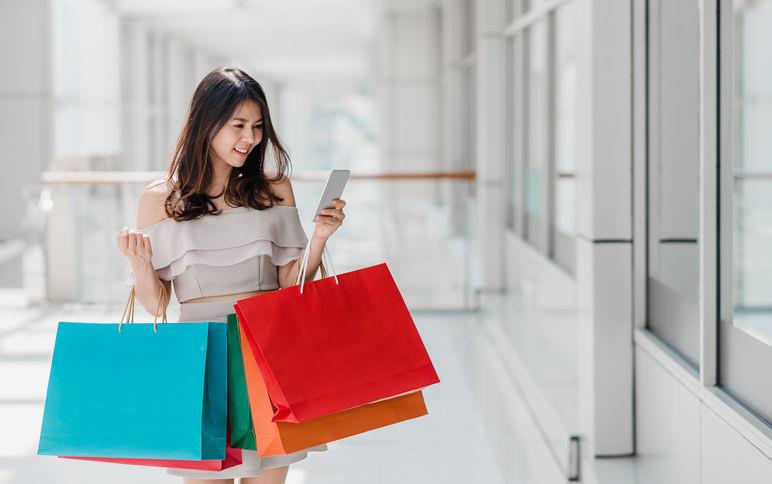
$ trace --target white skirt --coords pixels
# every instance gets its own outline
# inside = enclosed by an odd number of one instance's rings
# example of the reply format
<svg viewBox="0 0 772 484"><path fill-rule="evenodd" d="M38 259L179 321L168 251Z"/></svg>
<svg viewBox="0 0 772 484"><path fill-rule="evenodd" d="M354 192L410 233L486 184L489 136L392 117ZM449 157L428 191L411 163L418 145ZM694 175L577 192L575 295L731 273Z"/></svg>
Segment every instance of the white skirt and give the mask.
<svg viewBox="0 0 772 484"><path fill-rule="evenodd" d="M286 466L304 459L308 456L308 451L324 451L328 449L325 444L291 454L266 457L261 458L256 451L242 450L242 464L220 471L206 471L170 468L166 470L168 474L191 479L231 479L257 476L262 470ZM227 322L227 314L236 312L233 307L236 299L197 303L180 304L180 311L179 322Z"/></svg>

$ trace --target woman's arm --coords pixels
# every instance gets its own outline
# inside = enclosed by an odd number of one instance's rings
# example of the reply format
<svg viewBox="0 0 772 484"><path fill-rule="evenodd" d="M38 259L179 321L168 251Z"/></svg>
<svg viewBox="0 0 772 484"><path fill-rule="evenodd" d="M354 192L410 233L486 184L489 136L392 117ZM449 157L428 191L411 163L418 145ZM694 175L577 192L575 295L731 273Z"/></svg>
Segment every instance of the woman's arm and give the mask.
<svg viewBox="0 0 772 484"><path fill-rule="evenodd" d="M327 241L317 240L312 239L309 249L308 266L305 278L306 282L313 280L321 262L322 252ZM279 286L283 288L293 286L296 284L298 274L303 259L298 258L285 265L278 268L278 272Z"/></svg>
<svg viewBox="0 0 772 484"><path fill-rule="evenodd" d="M163 281L159 279L152 265L152 248L150 236L123 227L117 238L117 243L120 251L129 260L133 276L135 296L151 316L160 316L168 304L171 291L171 281ZM145 188L140 196L137 223L137 228L142 228L158 222L166 218L164 203L166 195L166 183L159 185L154 183ZM161 283L166 287L166 300L160 303L160 293Z"/></svg>
<svg viewBox="0 0 772 484"><path fill-rule="evenodd" d="M343 210L346 201L340 200L334 200L336 208L323 210L317 219L314 232L310 240L307 271L304 278L306 282L313 280L320 265L324 248L328 239L342 224L345 217ZM283 266L278 266L278 276L279 286L283 288L295 285L302 260L298 258ZM274 192L284 199L280 204L295 206L295 199L289 179L285 178L274 184Z"/></svg>

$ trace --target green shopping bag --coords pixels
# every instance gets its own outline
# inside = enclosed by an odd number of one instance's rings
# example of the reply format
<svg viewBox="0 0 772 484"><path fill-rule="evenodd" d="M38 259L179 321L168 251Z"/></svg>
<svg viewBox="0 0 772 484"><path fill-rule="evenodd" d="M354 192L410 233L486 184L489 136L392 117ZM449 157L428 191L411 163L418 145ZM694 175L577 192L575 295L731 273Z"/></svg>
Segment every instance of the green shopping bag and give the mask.
<svg viewBox="0 0 772 484"><path fill-rule="evenodd" d="M227 346L228 368L229 412L229 418L231 429L231 447L248 450L257 450L254 433L248 396L242 357L238 321L235 313L227 316Z"/></svg>

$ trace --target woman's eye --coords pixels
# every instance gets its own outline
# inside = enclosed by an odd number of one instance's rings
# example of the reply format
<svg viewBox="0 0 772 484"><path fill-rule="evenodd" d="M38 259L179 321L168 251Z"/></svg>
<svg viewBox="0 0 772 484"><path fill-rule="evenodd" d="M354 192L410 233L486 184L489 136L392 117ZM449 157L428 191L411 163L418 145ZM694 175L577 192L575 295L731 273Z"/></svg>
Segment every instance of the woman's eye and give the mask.
<svg viewBox="0 0 772 484"><path fill-rule="evenodd" d="M263 127L263 125L257 125L253 128L258 129L262 129Z"/></svg>
<svg viewBox="0 0 772 484"><path fill-rule="evenodd" d="M240 124L236 125L233 126L237 128L241 128L244 126Z"/></svg>

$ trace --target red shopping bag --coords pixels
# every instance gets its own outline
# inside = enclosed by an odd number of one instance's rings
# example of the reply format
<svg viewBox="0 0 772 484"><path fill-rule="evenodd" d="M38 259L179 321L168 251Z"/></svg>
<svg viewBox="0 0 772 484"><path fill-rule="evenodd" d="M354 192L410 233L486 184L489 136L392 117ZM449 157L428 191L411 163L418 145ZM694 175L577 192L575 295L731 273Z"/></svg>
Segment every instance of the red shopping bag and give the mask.
<svg viewBox="0 0 772 484"><path fill-rule="evenodd" d="M299 285L237 301L235 307L244 328L257 346L254 356L266 383L271 400L275 407L274 422L304 422L348 409L422 389L440 381L409 312L385 263L304 284L302 291Z"/></svg>
<svg viewBox="0 0 772 484"><path fill-rule="evenodd" d="M273 422L274 409L268 395L264 380L255 360L252 349L253 343L248 341L248 335L241 331L241 342L245 375L257 448L260 457L284 455L327 443L426 415L427 411L423 397L420 391L370 404L364 405L317 419L301 423Z"/></svg>
<svg viewBox="0 0 772 484"><path fill-rule="evenodd" d="M152 459L118 458L76 457L62 456L62 458L91 461L135 465L198 470L219 471L242 464L242 454L241 449L237 449L226 447L226 458L223 460L174 460Z"/></svg>

